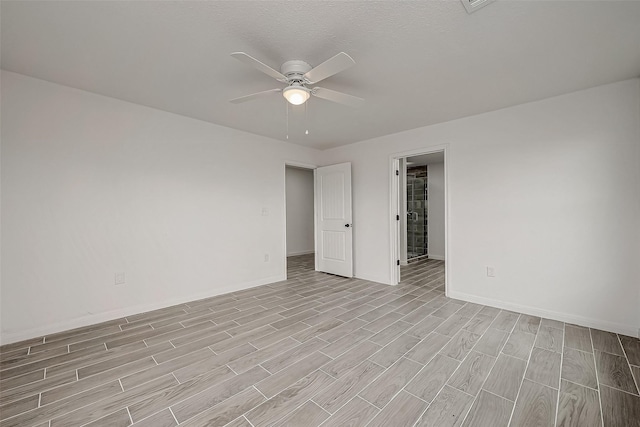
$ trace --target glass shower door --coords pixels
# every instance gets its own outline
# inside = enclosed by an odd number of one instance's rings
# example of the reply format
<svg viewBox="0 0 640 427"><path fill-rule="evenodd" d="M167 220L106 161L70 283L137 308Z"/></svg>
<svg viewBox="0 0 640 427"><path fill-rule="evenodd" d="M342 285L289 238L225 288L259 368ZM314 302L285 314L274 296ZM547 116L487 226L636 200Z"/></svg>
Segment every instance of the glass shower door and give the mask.
<svg viewBox="0 0 640 427"><path fill-rule="evenodd" d="M407 257L409 259L427 255L427 191L426 166L411 169L420 169L418 170L408 170L407 177Z"/></svg>

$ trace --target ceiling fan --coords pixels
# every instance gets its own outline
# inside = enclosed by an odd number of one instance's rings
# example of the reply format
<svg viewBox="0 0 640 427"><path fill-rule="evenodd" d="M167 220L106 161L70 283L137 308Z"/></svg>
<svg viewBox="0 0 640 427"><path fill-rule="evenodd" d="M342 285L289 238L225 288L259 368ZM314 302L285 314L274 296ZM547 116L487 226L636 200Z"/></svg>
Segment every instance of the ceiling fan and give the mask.
<svg viewBox="0 0 640 427"><path fill-rule="evenodd" d="M280 72L243 52L235 52L230 55L244 63L249 65L283 83L288 84L284 89L276 88L256 93L229 100L233 103L239 103L281 92L287 101L294 105L302 105L312 96L352 107L358 107L363 103L364 99L343 93L320 87L307 87L317 83L354 65L355 61L348 55L342 52L313 68L305 62L300 60L290 60L281 65Z"/></svg>

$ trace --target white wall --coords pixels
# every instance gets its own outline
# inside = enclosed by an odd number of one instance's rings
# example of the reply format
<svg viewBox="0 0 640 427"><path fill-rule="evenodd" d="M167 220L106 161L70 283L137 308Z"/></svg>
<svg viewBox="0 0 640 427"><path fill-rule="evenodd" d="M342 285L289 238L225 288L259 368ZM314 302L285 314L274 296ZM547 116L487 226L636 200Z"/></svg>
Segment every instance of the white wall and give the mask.
<svg viewBox="0 0 640 427"><path fill-rule="evenodd" d="M357 277L389 283L391 267L389 217L390 154L448 144L447 175L449 196L448 239L449 295L456 297L635 335L640 325L639 292L640 266L640 80L634 79L467 118L387 136L322 152L324 164L352 161L353 171L354 229L354 269ZM486 265L495 266L496 278L486 278Z"/></svg>
<svg viewBox="0 0 640 427"><path fill-rule="evenodd" d="M389 205L389 156L393 153L448 144L449 236L449 295L457 297L635 335L640 325L640 117L640 81L636 79L459 120L379 138L320 153L316 151L3 71L2 75L1 242L2 343L277 280L284 278L284 185L282 171L285 160L316 165L352 161L354 214L354 266L356 276L385 283L390 282ZM115 287L114 272L126 272L126 285ZM485 266L494 265L498 277L490 279L485 276ZM242 173L238 173L237 159L243 158ZM265 252L272 261L263 262Z"/></svg>
<svg viewBox="0 0 640 427"><path fill-rule="evenodd" d="M427 165L428 209L428 254L430 258L434 259L445 260L445 218L444 163L436 163Z"/></svg>
<svg viewBox="0 0 640 427"><path fill-rule="evenodd" d="M2 75L2 206L1 210L2 230L2 342L9 342L176 303L283 279L285 271L284 242L284 191L283 168L286 160L314 164L316 151L4 71ZM114 286L114 273L126 272L126 285ZM264 254L270 254L270 262L264 262Z"/></svg>
<svg viewBox="0 0 640 427"><path fill-rule="evenodd" d="M285 172L286 176L286 240L287 256L306 254L314 252L314 179L312 170L292 167L287 167Z"/></svg>

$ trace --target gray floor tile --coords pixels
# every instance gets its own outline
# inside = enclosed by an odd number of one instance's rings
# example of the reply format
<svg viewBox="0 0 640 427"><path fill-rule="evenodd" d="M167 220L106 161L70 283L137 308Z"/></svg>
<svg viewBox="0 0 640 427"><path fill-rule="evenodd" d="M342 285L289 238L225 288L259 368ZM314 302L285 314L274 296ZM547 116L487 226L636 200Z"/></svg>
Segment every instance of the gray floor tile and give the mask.
<svg viewBox="0 0 640 427"><path fill-rule="evenodd" d="M629 366L625 357L603 352L596 350L595 353L596 367L599 383L604 385L638 395L638 391Z"/></svg>
<svg viewBox="0 0 640 427"><path fill-rule="evenodd" d="M623 335L619 335L622 344L624 348L625 352L630 364L633 365L640 366L640 339Z"/></svg>
<svg viewBox="0 0 640 427"><path fill-rule="evenodd" d="M351 400L332 416L322 425L324 427L365 426L379 411L377 408L357 396Z"/></svg>
<svg viewBox="0 0 640 427"><path fill-rule="evenodd" d="M491 325L492 328L508 332L512 331L519 317L519 314L513 312L502 310L496 317L494 321Z"/></svg>
<svg viewBox="0 0 640 427"><path fill-rule="evenodd" d="M464 422L463 427L507 427L512 411L514 403L513 402L490 393L484 390L482 390L475 401Z"/></svg>
<svg viewBox="0 0 640 427"><path fill-rule="evenodd" d="M384 368L369 361L365 360L346 374L342 378L323 390L314 397L314 401L325 410L332 414L344 405L367 386L384 371Z"/></svg>
<svg viewBox="0 0 640 427"><path fill-rule="evenodd" d="M599 330L595 329L590 329L593 345L594 349L617 355L624 356L624 353L620 344L617 334L609 332Z"/></svg>
<svg viewBox="0 0 640 427"><path fill-rule="evenodd" d="M382 409L393 397L399 391L420 371L423 366L406 358L402 358L388 369L359 394L364 399L377 407Z"/></svg>
<svg viewBox="0 0 640 427"><path fill-rule="evenodd" d="M640 397L629 394L603 385L600 389L603 417L605 427L640 427Z"/></svg>
<svg viewBox="0 0 640 427"><path fill-rule="evenodd" d="M493 357L480 353L474 351L470 353L462 363L458 369L448 382L450 386L473 396L477 395L496 361Z"/></svg>
<svg viewBox="0 0 640 427"><path fill-rule="evenodd" d="M366 427L387 427L391 426L398 427L410 427L414 425L428 405L427 403L408 393L401 391Z"/></svg>
<svg viewBox="0 0 640 427"><path fill-rule="evenodd" d="M526 362L520 359L505 355L506 354L500 354L489 376L483 386L483 388L497 395L512 401L515 401L521 383L526 369Z"/></svg>
<svg viewBox="0 0 640 427"><path fill-rule="evenodd" d="M253 388L249 388L243 392L236 395L211 408L200 413L194 417L183 422L177 413L175 414L178 419L180 426L193 427L205 425L210 426L223 426L235 419L239 417L244 413L264 402L265 398L257 391Z"/></svg>
<svg viewBox="0 0 640 427"><path fill-rule="evenodd" d="M519 427L553 426L555 421L556 408L558 391L548 387L530 381L525 379L522 384L518 399L515 405L510 426Z"/></svg>
<svg viewBox="0 0 640 427"><path fill-rule="evenodd" d="M589 330L588 328L579 327L572 325L565 325L565 332L564 345L571 348L587 352L593 352Z"/></svg>
<svg viewBox="0 0 640 427"><path fill-rule="evenodd" d="M494 357L497 357L509 338L509 333L507 332L491 328L484 333L476 345L475 344L474 350Z"/></svg>
<svg viewBox="0 0 640 427"><path fill-rule="evenodd" d="M299 361L283 370L256 384L256 388L268 398L272 397L300 379L316 370L332 359L327 356L317 352Z"/></svg>
<svg viewBox="0 0 640 427"><path fill-rule="evenodd" d="M173 415L168 408L151 416L137 423L133 424L134 427L173 427L177 425L177 423Z"/></svg>
<svg viewBox="0 0 640 427"><path fill-rule="evenodd" d="M278 427L298 427L302 426L309 427L315 427L323 423L330 415L316 404L311 401L308 401L301 406L282 420L278 422L273 426Z"/></svg>
<svg viewBox="0 0 640 427"><path fill-rule="evenodd" d="M473 397L451 387L446 386L438 395L416 424L416 427L429 427L433 426L444 427L449 427L460 426L473 402Z"/></svg>
<svg viewBox="0 0 640 427"><path fill-rule="evenodd" d="M426 337L411 350L407 353L406 357L417 362L424 364L428 363L452 338L435 333L431 333Z"/></svg>
<svg viewBox="0 0 640 427"><path fill-rule="evenodd" d="M460 364L457 361L442 355L436 355L409 383L405 388L405 390L418 397L428 402L431 402L453 374Z"/></svg>
<svg viewBox="0 0 640 427"><path fill-rule="evenodd" d="M536 336L532 334L520 331L514 331L510 336L505 345L502 352L508 355L519 358L524 360L528 360L532 348L535 341Z"/></svg>
<svg viewBox="0 0 640 427"><path fill-rule="evenodd" d="M547 326L541 326L537 335L536 340L534 346L540 348L561 353L563 346L563 330L562 330Z"/></svg>
<svg viewBox="0 0 640 427"><path fill-rule="evenodd" d="M598 391L565 381L561 381L556 427L602 427L602 421Z"/></svg>
<svg viewBox="0 0 640 427"><path fill-rule="evenodd" d="M416 344L420 342L420 339L410 335L406 334L400 336L373 355L368 358L382 367L388 368L406 353L412 349Z"/></svg>
<svg viewBox="0 0 640 427"><path fill-rule="evenodd" d="M320 371L316 371L276 395L245 414L245 417L256 427L271 425L282 418L308 400L319 391L336 381L328 375Z"/></svg>
<svg viewBox="0 0 640 427"><path fill-rule="evenodd" d="M441 351L441 353L456 360L461 361L466 357L477 342L481 336L466 330L460 330Z"/></svg>
<svg viewBox="0 0 640 427"><path fill-rule="evenodd" d="M541 318L533 316L522 314L519 318L514 329L515 330L523 332L530 333L535 335L538 331L541 322Z"/></svg>
<svg viewBox="0 0 640 427"><path fill-rule="evenodd" d="M595 363L592 354L575 350L571 348L565 348L562 364L561 378L571 382L591 388L597 388L598 386L595 369Z"/></svg>
<svg viewBox="0 0 640 427"><path fill-rule="evenodd" d="M562 354L538 348L534 348L525 374L525 378L538 383L557 389L559 388L560 373L561 365L561 355Z"/></svg>
<svg viewBox="0 0 640 427"><path fill-rule="evenodd" d="M358 365L365 359L381 349L382 347L374 343L367 341L365 341L323 366L322 370L336 378L340 378L352 369Z"/></svg>
<svg viewBox="0 0 640 427"><path fill-rule="evenodd" d="M461 316L457 314L454 314L437 327L434 331L440 334L452 337L456 333L470 320L470 318Z"/></svg>

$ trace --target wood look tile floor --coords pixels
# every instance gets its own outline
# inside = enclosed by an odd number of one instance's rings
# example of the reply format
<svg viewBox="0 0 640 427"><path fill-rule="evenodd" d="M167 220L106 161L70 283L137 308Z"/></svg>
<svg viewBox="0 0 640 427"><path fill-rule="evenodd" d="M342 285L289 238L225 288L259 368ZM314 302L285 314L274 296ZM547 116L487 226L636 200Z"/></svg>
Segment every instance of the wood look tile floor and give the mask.
<svg viewBox="0 0 640 427"><path fill-rule="evenodd" d="M444 294L444 262L425 259L402 268L402 283L395 287L314 272L312 255L288 259L289 278L285 281L4 346L0 350L0 427L25 426L224 426L247 427L280 426L465 426L517 426L640 427L640 340L633 338L447 298Z"/></svg>

